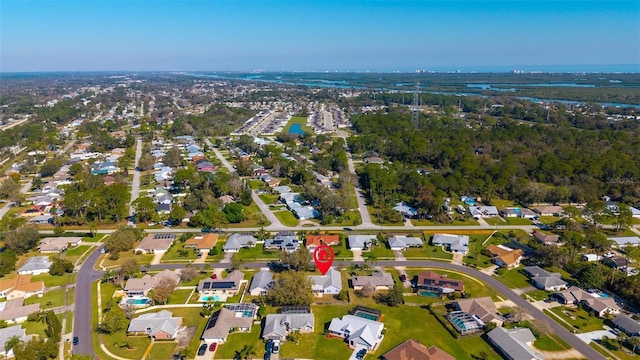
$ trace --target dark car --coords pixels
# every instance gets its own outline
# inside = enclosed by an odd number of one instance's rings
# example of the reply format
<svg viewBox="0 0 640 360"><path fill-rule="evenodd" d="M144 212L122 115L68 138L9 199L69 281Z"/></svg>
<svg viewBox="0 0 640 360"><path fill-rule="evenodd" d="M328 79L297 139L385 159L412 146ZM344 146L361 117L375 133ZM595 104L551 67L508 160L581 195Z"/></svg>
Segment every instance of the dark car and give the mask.
<svg viewBox="0 0 640 360"><path fill-rule="evenodd" d="M203 356L206 352L207 348L207 344L202 344L199 348L197 354L199 356Z"/></svg>
<svg viewBox="0 0 640 360"><path fill-rule="evenodd" d="M211 275L211 279L217 279L218 277L216 273L214 273Z"/></svg>
<svg viewBox="0 0 640 360"><path fill-rule="evenodd" d="M217 347L217 343L212 343L209 347L209 351L211 351L211 352L215 351Z"/></svg>
<svg viewBox="0 0 640 360"><path fill-rule="evenodd" d="M73 339L73 345L78 345L79 343L79 338L78 336L74 336Z"/></svg>
<svg viewBox="0 0 640 360"><path fill-rule="evenodd" d="M203 233L211 233L215 230L212 228L202 228L201 231Z"/></svg>
<svg viewBox="0 0 640 360"><path fill-rule="evenodd" d="M361 349L356 355L356 359L363 359L367 352L367 350L365 349Z"/></svg>
<svg viewBox="0 0 640 360"><path fill-rule="evenodd" d="M273 340L268 340L266 344L266 345L265 349L267 353L270 353L272 351L273 345Z"/></svg>
<svg viewBox="0 0 640 360"><path fill-rule="evenodd" d="M402 274L401 276L400 274L400 281L405 282L407 281L407 279L406 275Z"/></svg>
<svg viewBox="0 0 640 360"><path fill-rule="evenodd" d="M279 352L280 347L279 343L274 343L272 351L274 354L278 354Z"/></svg>

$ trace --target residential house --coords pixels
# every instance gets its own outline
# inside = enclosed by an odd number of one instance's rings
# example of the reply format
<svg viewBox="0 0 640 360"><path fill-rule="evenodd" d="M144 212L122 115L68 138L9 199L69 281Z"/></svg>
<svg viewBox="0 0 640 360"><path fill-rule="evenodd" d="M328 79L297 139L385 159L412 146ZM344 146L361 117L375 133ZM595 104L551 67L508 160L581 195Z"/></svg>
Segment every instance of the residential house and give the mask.
<svg viewBox="0 0 640 360"><path fill-rule="evenodd" d="M244 280L244 273L235 269L224 278L212 279L204 279L200 281L197 287L197 291L200 293L201 299L218 295L234 296L240 291L241 284Z"/></svg>
<svg viewBox="0 0 640 360"><path fill-rule="evenodd" d="M140 297L147 296L148 292L164 279L168 279L178 285L180 281L180 276L178 272L166 269L161 272L152 276L147 274L140 278L132 278L128 279L124 289L128 297Z"/></svg>
<svg viewBox="0 0 640 360"><path fill-rule="evenodd" d="M306 238L305 245L310 252L315 251L315 248L321 245L325 245L330 246L338 245L340 243L340 239L338 235L333 235L321 234L319 235L307 235Z"/></svg>
<svg viewBox="0 0 640 360"><path fill-rule="evenodd" d="M389 238L389 243L390 249L394 251L398 251L405 250L410 247L423 247L423 241L419 238L415 237L399 236L394 236Z"/></svg>
<svg viewBox="0 0 640 360"><path fill-rule="evenodd" d="M539 231L534 231L533 235L540 243L551 246L558 246L563 244L560 241L560 236L555 234L546 234Z"/></svg>
<svg viewBox="0 0 640 360"><path fill-rule="evenodd" d="M223 205L224 205L235 202L235 199L230 195L223 195L217 198Z"/></svg>
<svg viewBox="0 0 640 360"><path fill-rule="evenodd" d="M497 309L493 300L489 297L483 297L479 298L473 298L457 300L457 301L453 303L453 307L458 311L462 311L472 316L481 320L485 324L492 322L499 326L503 325L504 319Z"/></svg>
<svg viewBox="0 0 640 360"><path fill-rule="evenodd" d="M618 328L629 336L640 336L640 322L634 320L628 316L624 315L617 315L612 321L616 328Z"/></svg>
<svg viewBox="0 0 640 360"><path fill-rule="evenodd" d="M102 163L95 164L91 172L92 175L109 175L114 174L120 172L120 170L116 163L110 161L106 161Z"/></svg>
<svg viewBox="0 0 640 360"><path fill-rule="evenodd" d="M255 274L252 280L249 289L250 296L266 295L269 289L271 289L273 285L273 274L271 271L263 269Z"/></svg>
<svg viewBox="0 0 640 360"><path fill-rule="evenodd" d="M592 262L602 260L602 256L595 254L583 254L581 258L583 261Z"/></svg>
<svg viewBox="0 0 640 360"><path fill-rule="evenodd" d="M533 208L533 211L540 216L554 216L558 217L563 215L564 213L564 209L560 206L540 206Z"/></svg>
<svg viewBox="0 0 640 360"><path fill-rule="evenodd" d="M298 249L299 245L299 241L296 234L290 231L282 231L277 233L273 239L266 239L264 245L264 249L271 250L281 250L289 252L292 252Z"/></svg>
<svg viewBox="0 0 640 360"><path fill-rule="evenodd" d="M151 234L142 239L139 244L135 248L136 252L140 251L141 252L154 254L157 253L164 253L169 249L176 237L176 234L166 233L158 233L156 234Z"/></svg>
<svg viewBox="0 0 640 360"><path fill-rule="evenodd" d="M416 209L409 206L405 203L403 202L399 202L393 208L393 210L400 212L405 218L412 218L416 216L417 216L417 211Z"/></svg>
<svg viewBox="0 0 640 360"><path fill-rule="evenodd" d="M208 161L200 161L196 166L198 171L201 172L214 172L216 168L214 164Z"/></svg>
<svg viewBox="0 0 640 360"><path fill-rule="evenodd" d="M12 278L4 278L0 279L0 297L10 300L24 298L28 298L32 296L36 296L41 297L44 293L44 289L45 287L43 281L31 282L32 275L19 275Z"/></svg>
<svg viewBox="0 0 640 360"><path fill-rule="evenodd" d="M499 216L499 212L496 206L470 206L469 208L470 214L474 217L494 217Z"/></svg>
<svg viewBox="0 0 640 360"><path fill-rule="evenodd" d="M349 315L345 315L341 318L333 318L329 325L328 330L328 334L344 338L350 347L355 348L364 348L368 351L372 351L376 349L384 337L382 333L385 324L379 322L362 318L357 316Z"/></svg>
<svg viewBox="0 0 640 360"><path fill-rule="evenodd" d="M253 235L247 234L233 233L235 234L231 234L223 246L224 252L238 252L241 248L245 248L254 247L258 241Z"/></svg>
<svg viewBox="0 0 640 360"><path fill-rule="evenodd" d="M500 327L498 327L487 333L488 339L503 356L509 360L540 360L545 359L543 355L534 350L532 346L536 339L530 329L526 328L519 328L507 329Z"/></svg>
<svg viewBox="0 0 640 360"><path fill-rule="evenodd" d="M383 164L384 160L379 157L368 157L363 159L363 162L369 164Z"/></svg>
<svg viewBox="0 0 640 360"><path fill-rule="evenodd" d="M523 268L524 272L529 276L532 283L536 288L541 289L547 291L557 291L562 290L567 288L567 282L561 279L561 275L557 273L550 273L543 269L537 266L529 266Z"/></svg>
<svg viewBox="0 0 640 360"><path fill-rule="evenodd" d="M351 250L369 250L372 243L376 241L377 237L376 235L348 235L348 245Z"/></svg>
<svg viewBox="0 0 640 360"><path fill-rule="evenodd" d="M503 245L489 245L486 250L491 254L492 258L492 262L500 267L504 267L508 269L511 269L519 266L524 254L521 249L512 249L507 247Z"/></svg>
<svg viewBox="0 0 640 360"><path fill-rule="evenodd" d="M617 256L612 256L614 257L604 257L602 260L603 263L608 266L614 269L619 270L624 270L628 267L629 263L629 262L626 258Z"/></svg>
<svg viewBox="0 0 640 360"><path fill-rule="evenodd" d="M598 294L593 293L589 293L575 286L571 286L570 288L551 295L560 303L572 306L582 305L586 310L594 312L599 317L604 317L607 315L616 315L620 313L621 308L617 304L613 298L607 297L603 297Z"/></svg>
<svg viewBox="0 0 640 360"><path fill-rule="evenodd" d="M32 275L37 275L47 273L49 273L50 266L52 265L52 262L50 261L48 256L39 256L35 257L31 257L17 270L18 274L23 275L29 274Z"/></svg>
<svg viewBox="0 0 640 360"><path fill-rule="evenodd" d="M31 335L27 336L26 334L26 330L19 325L11 326L0 329L0 358L11 358L15 357L13 350L13 348L6 349L5 347L8 341L15 337L24 342L28 342L32 337Z"/></svg>
<svg viewBox="0 0 640 360"><path fill-rule="evenodd" d="M278 186L274 188L274 191L279 194L291 193L291 189L290 187L285 185L286 186Z"/></svg>
<svg viewBox="0 0 640 360"><path fill-rule="evenodd" d="M455 358L439 348L435 346L426 347L415 340L409 339L391 350L382 355L381 359L384 360L455 360Z"/></svg>
<svg viewBox="0 0 640 360"><path fill-rule="evenodd" d="M467 254L469 245L469 236L465 235L438 234L435 234L432 240L432 244L436 246L443 246L449 251L456 253Z"/></svg>
<svg viewBox="0 0 640 360"><path fill-rule="evenodd" d="M639 246L640 244L640 237L636 236L629 236L627 237L612 237L606 238L609 240L613 242L611 246L618 248L631 245L632 246Z"/></svg>
<svg viewBox="0 0 640 360"><path fill-rule="evenodd" d="M82 240L82 237L46 237L41 240L38 249L40 253L61 253L65 251L70 247L75 247L79 245Z"/></svg>
<svg viewBox="0 0 640 360"><path fill-rule="evenodd" d="M208 321L201 339L207 343L225 343L232 329L239 332L250 332L252 325L259 306L249 303L240 303L238 304L226 304L218 311L214 313Z"/></svg>
<svg viewBox="0 0 640 360"><path fill-rule="evenodd" d="M464 282L461 280L451 279L446 276L430 271L426 271L418 274L418 279L416 284L416 288L418 291L422 290L436 293L440 295L451 293L456 291L464 293Z"/></svg>
<svg viewBox="0 0 640 360"><path fill-rule="evenodd" d="M376 290L389 290L393 288L395 282L391 274L386 272L380 271L375 271L372 275L366 276L356 276L352 277L352 285L355 290L362 290L364 287L369 286Z"/></svg>
<svg viewBox="0 0 640 360"><path fill-rule="evenodd" d="M175 339L176 336L182 324L182 317L173 317L172 312L165 310L159 311L161 312L143 314L136 318L132 319L126 333L135 334L145 334L154 339L155 340L164 340Z"/></svg>
<svg viewBox="0 0 640 360"><path fill-rule="evenodd" d="M36 303L28 305L24 305L24 299L16 299L7 301L4 302L0 302L0 321L5 321L10 324L16 324L24 322L30 314L40 311L40 304Z"/></svg>
<svg viewBox="0 0 640 360"><path fill-rule="evenodd" d="M481 332L485 324L485 323L478 318L471 315L463 311L451 311L446 314L445 317L454 328L462 335L467 335L476 333Z"/></svg>
<svg viewBox="0 0 640 360"><path fill-rule="evenodd" d="M504 217L517 217L531 219L535 218L537 215L535 212L529 209L525 208L514 207L512 208L506 208L500 211L500 215Z"/></svg>
<svg viewBox="0 0 640 360"><path fill-rule="evenodd" d="M324 275L316 275L308 276L311 282L312 288L312 292L318 296L321 296L325 294L338 294L342 289L342 281L340 272L332 268Z"/></svg>
<svg viewBox="0 0 640 360"><path fill-rule="evenodd" d="M265 323L262 334L262 338L266 340L275 340L284 341L287 335L291 332L309 333L314 331L314 316L310 313L281 313L279 314L268 314L265 319Z"/></svg>
<svg viewBox="0 0 640 360"><path fill-rule="evenodd" d="M218 234L209 233L204 235L196 236L187 240L184 244L184 248L190 248L197 249L200 253L204 253L209 251L214 247L218 239Z"/></svg>
<svg viewBox="0 0 640 360"><path fill-rule="evenodd" d="M300 220L305 220L312 219L320 217L320 212L312 206L308 205L303 205L297 202L292 203L287 203L287 205L294 215Z"/></svg>

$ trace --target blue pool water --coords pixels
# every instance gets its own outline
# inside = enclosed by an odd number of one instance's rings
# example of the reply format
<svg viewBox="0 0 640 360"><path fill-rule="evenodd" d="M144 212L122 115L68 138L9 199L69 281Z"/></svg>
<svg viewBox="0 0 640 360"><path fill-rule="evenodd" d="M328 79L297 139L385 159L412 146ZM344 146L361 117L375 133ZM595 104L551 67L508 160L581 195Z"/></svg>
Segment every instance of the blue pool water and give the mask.
<svg viewBox="0 0 640 360"><path fill-rule="evenodd" d="M305 132L302 128L301 124L297 123L296 124L292 124L288 131L288 134L293 134L304 135L305 133Z"/></svg>
<svg viewBox="0 0 640 360"><path fill-rule="evenodd" d="M140 298L138 299L127 299L126 303L128 304L137 305L144 305L149 304L149 299L145 298Z"/></svg>
<svg viewBox="0 0 640 360"><path fill-rule="evenodd" d="M200 302L206 302L210 300L213 301L221 301L221 299L219 295L214 295L210 296L203 296L200 298Z"/></svg>

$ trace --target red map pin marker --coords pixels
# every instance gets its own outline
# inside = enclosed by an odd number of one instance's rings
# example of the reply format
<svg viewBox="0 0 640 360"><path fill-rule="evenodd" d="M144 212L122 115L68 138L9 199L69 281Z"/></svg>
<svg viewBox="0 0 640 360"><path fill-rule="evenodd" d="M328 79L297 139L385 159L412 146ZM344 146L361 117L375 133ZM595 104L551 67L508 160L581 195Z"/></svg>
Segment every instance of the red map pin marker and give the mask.
<svg viewBox="0 0 640 360"><path fill-rule="evenodd" d="M324 245L320 245L315 249L314 254L314 261L317 267L322 274L323 275L327 273L331 266L334 259L334 254L333 250L330 246Z"/></svg>

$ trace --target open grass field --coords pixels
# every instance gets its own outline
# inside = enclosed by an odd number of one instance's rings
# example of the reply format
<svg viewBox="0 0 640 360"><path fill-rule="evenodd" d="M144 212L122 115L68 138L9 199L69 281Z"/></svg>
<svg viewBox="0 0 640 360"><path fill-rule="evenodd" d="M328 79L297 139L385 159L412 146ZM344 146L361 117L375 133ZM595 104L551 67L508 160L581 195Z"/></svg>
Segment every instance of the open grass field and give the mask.
<svg viewBox="0 0 640 360"><path fill-rule="evenodd" d="M283 225L288 226L297 226L298 222L298 220L290 211L286 210L280 210L282 211L277 211L273 212L276 217Z"/></svg>
<svg viewBox="0 0 640 360"><path fill-rule="evenodd" d="M63 306L65 301L66 291L65 289L57 289L50 291L46 292L42 297L33 296L25 299L25 304L33 304L38 303L41 305L41 309L45 310L51 308L56 307ZM73 288L68 289L69 295L69 302L73 302L74 290Z"/></svg>
<svg viewBox="0 0 640 360"><path fill-rule="evenodd" d="M239 252L233 255L244 261L260 259L278 259L280 255L280 251L273 251L265 250L262 243L250 248L242 248Z"/></svg>
<svg viewBox="0 0 640 360"><path fill-rule="evenodd" d="M173 342L155 341L148 356L149 359L162 359L167 358L174 353L178 343L171 341Z"/></svg>

